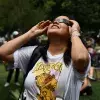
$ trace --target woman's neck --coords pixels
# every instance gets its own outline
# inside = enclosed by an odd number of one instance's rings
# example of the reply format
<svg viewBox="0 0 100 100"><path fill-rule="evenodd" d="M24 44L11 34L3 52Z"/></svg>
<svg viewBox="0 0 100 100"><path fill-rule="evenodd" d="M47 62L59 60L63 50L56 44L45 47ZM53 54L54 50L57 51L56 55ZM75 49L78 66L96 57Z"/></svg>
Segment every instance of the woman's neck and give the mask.
<svg viewBox="0 0 100 100"><path fill-rule="evenodd" d="M66 51L67 47L67 42L63 41L59 41L55 40L55 41L50 42L48 50L52 55L56 55L62 53L64 53Z"/></svg>

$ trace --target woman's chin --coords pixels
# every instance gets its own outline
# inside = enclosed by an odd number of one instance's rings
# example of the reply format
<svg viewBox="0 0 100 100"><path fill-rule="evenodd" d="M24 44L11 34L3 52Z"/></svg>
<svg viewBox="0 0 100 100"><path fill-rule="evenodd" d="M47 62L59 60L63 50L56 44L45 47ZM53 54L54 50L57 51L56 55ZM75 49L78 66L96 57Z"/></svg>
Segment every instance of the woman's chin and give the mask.
<svg viewBox="0 0 100 100"><path fill-rule="evenodd" d="M55 32L50 32L46 34L48 35L46 36L51 37L56 37L61 35Z"/></svg>
<svg viewBox="0 0 100 100"><path fill-rule="evenodd" d="M51 35L55 36L56 35L60 35L60 31L58 30L54 30L56 29L52 30L54 29L50 30L47 32L47 36Z"/></svg>

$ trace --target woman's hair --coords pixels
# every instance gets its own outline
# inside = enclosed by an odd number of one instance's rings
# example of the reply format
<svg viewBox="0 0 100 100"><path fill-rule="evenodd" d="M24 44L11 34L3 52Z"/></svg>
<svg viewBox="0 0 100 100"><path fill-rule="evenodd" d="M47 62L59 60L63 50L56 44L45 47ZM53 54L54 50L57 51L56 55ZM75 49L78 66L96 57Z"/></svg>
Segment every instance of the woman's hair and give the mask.
<svg viewBox="0 0 100 100"><path fill-rule="evenodd" d="M72 44L70 40L68 42L68 48L65 52L63 57L64 61L65 64L69 65L71 61L71 48Z"/></svg>

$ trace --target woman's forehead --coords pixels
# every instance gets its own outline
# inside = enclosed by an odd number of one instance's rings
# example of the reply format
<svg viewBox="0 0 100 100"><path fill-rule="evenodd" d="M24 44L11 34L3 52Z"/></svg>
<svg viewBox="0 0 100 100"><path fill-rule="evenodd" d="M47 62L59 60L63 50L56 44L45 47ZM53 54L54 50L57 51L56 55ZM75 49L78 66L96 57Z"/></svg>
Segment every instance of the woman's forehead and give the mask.
<svg viewBox="0 0 100 100"><path fill-rule="evenodd" d="M66 16L60 16L54 19L65 19L69 20L70 19Z"/></svg>

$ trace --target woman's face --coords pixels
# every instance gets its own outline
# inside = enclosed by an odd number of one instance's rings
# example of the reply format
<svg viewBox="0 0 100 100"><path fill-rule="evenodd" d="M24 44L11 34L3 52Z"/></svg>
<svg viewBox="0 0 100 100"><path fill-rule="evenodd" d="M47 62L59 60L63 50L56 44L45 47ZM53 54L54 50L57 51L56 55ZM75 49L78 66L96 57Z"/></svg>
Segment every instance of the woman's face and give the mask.
<svg viewBox="0 0 100 100"><path fill-rule="evenodd" d="M49 38L55 36L53 37L59 36L64 39L68 39L70 37L69 30L69 18L65 16L60 16L56 18L49 26L47 31L47 35Z"/></svg>

